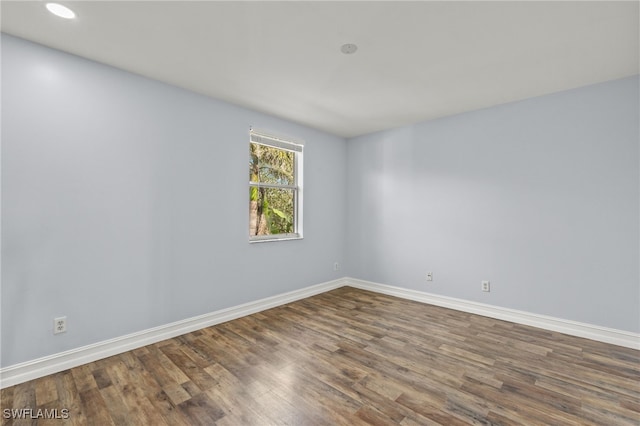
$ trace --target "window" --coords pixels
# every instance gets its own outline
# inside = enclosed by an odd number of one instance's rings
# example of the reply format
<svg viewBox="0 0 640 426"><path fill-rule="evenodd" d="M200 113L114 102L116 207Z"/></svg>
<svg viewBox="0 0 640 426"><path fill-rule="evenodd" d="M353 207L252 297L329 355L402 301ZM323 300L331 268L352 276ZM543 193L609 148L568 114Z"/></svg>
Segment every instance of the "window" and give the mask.
<svg viewBox="0 0 640 426"><path fill-rule="evenodd" d="M249 181L249 238L251 242L282 240L302 238L302 145L251 130L250 135Z"/></svg>

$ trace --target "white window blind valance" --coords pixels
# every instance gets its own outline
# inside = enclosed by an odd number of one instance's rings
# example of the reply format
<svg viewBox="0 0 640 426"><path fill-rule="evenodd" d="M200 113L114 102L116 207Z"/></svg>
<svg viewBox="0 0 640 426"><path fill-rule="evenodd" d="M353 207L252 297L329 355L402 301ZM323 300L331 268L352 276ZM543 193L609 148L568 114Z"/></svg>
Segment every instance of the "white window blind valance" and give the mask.
<svg viewBox="0 0 640 426"><path fill-rule="evenodd" d="M252 130L250 132L250 138L251 142L263 145L271 146L295 152L302 152L303 148L302 144L295 141L287 140L276 136Z"/></svg>

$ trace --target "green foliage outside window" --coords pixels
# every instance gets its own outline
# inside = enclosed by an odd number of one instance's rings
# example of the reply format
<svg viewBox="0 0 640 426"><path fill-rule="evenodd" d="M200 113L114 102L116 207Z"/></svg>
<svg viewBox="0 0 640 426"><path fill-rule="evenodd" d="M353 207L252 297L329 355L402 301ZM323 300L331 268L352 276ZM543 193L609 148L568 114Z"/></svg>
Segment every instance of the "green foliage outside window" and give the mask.
<svg viewBox="0 0 640 426"><path fill-rule="evenodd" d="M290 151L251 142L249 166L250 182L254 184L267 184L272 186L267 187L256 185L249 188L250 214L250 236L286 234L295 232L294 220L295 216L295 193L297 189L277 186L295 186L295 153Z"/></svg>

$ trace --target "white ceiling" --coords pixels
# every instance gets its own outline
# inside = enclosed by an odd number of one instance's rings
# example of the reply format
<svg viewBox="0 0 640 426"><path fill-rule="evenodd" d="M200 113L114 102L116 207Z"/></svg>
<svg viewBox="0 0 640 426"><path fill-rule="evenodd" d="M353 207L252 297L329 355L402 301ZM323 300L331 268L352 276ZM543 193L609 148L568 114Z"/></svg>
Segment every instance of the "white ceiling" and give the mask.
<svg viewBox="0 0 640 426"><path fill-rule="evenodd" d="M345 137L357 135L623 77L639 73L639 2L499 2L301 1L297 2L141 1L59 1L75 10L78 16L72 22L50 15L42 1L1 1L1 31L239 105L262 111ZM360 49L353 55L342 55L340 48L343 43L356 43Z"/></svg>

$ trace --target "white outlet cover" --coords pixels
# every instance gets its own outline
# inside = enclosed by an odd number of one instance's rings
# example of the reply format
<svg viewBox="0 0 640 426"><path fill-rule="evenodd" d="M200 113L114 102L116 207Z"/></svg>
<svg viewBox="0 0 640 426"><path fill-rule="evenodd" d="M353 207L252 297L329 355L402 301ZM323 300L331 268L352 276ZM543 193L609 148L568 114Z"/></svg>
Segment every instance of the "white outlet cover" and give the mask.
<svg viewBox="0 0 640 426"><path fill-rule="evenodd" d="M66 321L66 317L57 317L59 318L54 318L54 325L53 332L54 334L58 334L66 332L66 326L67 328Z"/></svg>

